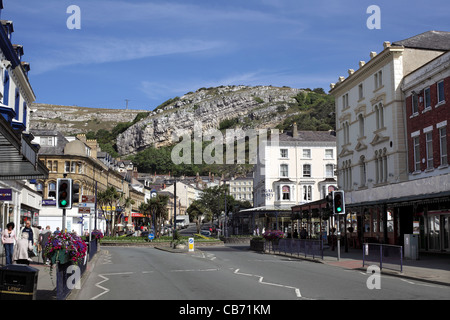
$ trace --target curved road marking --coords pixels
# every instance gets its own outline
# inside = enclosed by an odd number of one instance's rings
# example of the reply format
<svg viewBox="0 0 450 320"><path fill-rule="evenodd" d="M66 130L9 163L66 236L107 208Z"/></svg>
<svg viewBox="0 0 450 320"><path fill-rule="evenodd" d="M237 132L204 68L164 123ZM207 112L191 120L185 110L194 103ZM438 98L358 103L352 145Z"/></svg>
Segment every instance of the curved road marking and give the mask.
<svg viewBox="0 0 450 320"><path fill-rule="evenodd" d="M234 274L242 275L246 276L250 276L259 277L259 278L258 282L262 284L280 287L291 289L294 289L295 293L298 298L301 298L302 296L299 288L274 283L266 282L263 281L264 277L263 276L250 274L242 273L239 272L240 269L236 269L234 272Z"/></svg>

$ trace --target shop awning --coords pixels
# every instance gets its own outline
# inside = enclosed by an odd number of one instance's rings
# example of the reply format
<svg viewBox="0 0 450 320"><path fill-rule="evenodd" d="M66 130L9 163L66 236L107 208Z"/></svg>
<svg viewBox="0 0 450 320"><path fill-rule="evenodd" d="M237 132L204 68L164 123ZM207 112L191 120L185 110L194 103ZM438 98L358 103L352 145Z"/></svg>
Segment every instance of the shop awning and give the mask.
<svg viewBox="0 0 450 320"><path fill-rule="evenodd" d="M30 140L26 135L16 133L2 115L0 118L0 180L19 180L42 179L48 177L48 170L43 163L39 161L37 156L38 152L38 148L36 146L32 145Z"/></svg>
<svg viewBox="0 0 450 320"><path fill-rule="evenodd" d="M131 217L143 217L145 216L141 213L132 212L131 215Z"/></svg>

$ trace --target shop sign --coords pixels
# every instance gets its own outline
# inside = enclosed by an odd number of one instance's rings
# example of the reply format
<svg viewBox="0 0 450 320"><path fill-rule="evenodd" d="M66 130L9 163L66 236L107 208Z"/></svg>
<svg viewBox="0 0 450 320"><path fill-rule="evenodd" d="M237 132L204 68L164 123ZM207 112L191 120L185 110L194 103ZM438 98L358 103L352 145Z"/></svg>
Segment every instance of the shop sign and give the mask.
<svg viewBox="0 0 450 320"><path fill-rule="evenodd" d="M42 202L42 206L56 206L56 200L54 199L43 199Z"/></svg>
<svg viewBox="0 0 450 320"><path fill-rule="evenodd" d="M12 189L0 189L0 201L12 201Z"/></svg>

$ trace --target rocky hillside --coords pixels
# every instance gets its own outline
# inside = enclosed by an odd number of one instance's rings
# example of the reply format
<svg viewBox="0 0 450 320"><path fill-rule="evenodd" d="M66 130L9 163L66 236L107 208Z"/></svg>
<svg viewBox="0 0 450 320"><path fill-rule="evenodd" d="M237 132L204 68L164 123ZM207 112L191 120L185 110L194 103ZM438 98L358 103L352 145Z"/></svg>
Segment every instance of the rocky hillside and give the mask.
<svg viewBox="0 0 450 320"><path fill-rule="evenodd" d="M291 115L288 111L291 106L296 104L295 96L299 95L303 90L286 87L258 86L254 87L242 86L223 86L211 88L202 88L198 90L170 100L154 110L150 115L131 126L117 137L116 145L119 153L123 155L133 154L150 146L159 147L173 144L173 133L180 135L184 133L192 133L195 120L201 122L203 130L211 128L223 129L230 125L246 128L261 128L274 127Z"/></svg>
<svg viewBox="0 0 450 320"><path fill-rule="evenodd" d="M81 133L86 133L90 131L96 131L100 129L110 130L119 123L132 121L139 113L148 111L137 110L111 109L103 109L72 106L65 106L35 103L31 107L31 115L30 126L31 130L36 129L58 130L65 134L70 135Z"/></svg>

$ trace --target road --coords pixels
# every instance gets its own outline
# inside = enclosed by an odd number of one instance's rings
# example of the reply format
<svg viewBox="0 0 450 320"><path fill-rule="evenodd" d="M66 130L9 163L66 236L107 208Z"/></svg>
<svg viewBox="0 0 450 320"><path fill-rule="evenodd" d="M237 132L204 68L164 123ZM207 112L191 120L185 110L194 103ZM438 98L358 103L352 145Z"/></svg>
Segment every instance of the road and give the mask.
<svg viewBox="0 0 450 320"><path fill-rule="evenodd" d="M420 299L440 300L450 298L450 287L418 282L412 282L382 274L379 283L381 289L368 289L367 280L370 275L360 271L344 269L337 267L293 258L257 253L248 250L248 246L234 246L201 248L193 253L172 253L148 247L104 247L88 279L76 295L78 300L134 300L139 299L158 300L273 300L362 299L366 300L383 299L403 299L407 300Z"/></svg>

